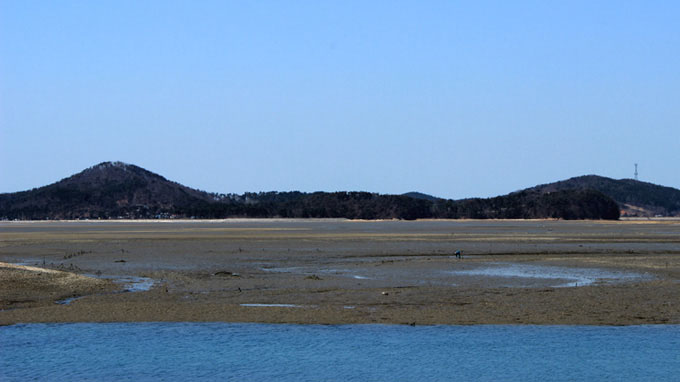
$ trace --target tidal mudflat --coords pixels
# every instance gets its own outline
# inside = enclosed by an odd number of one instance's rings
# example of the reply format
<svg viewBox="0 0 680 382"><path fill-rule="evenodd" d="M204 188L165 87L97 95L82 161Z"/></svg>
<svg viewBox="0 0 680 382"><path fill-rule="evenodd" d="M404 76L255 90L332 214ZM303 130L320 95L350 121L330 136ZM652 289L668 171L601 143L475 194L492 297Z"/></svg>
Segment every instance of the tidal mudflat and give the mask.
<svg viewBox="0 0 680 382"><path fill-rule="evenodd" d="M203 321L336 324L345 323L448 324L582 324L589 325L680 324L680 221L445 221L235 220L211 221L114 221L0 222L0 266L0 325L27 322L74 322Z"/></svg>

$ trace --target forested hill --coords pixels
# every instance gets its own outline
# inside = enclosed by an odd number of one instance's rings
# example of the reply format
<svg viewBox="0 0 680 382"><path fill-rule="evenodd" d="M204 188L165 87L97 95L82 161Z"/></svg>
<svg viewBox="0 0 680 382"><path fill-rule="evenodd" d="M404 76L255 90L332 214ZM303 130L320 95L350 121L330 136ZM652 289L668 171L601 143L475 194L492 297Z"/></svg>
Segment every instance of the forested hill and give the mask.
<svg viewBox="0 0 680 382"><path fill-rule="evenodd" d="M0 194L0 218L19 219L61 219L139 217L152 217L160 214L169 216L173 211L189 208L198 204L211 203L213 198L210 194L189 188L168 180L161 176L136 166L119 162L104 162L53 184L28 191L6 194Z"/></svg>
<svg viewBox="0 0 680 382"><path fill-rule="evenodd" d="M136 166L117 162L105 162L50 185L23 192L0 194L0 219L9 220L151 218L212 218L245 217L384 219L454 218L505 219L549 218L572 219L619 219L619 207L613 199L599 191L588 189L572 189L556 190L530 189L494 198L482 199L446 200L423 194L389 195L365 192L277 192L234 194L213 194L183 186Z"/></svg>
<svg viewBox="0 0 680 382"><path fill-rule="evenodd" d="M568 190L584 190L589 189L599 191L615 200L624 216L640 216L644 217L659 216L680 216L680 190L677 189L631 179L623 179L619 180L593 175L586 175L557 182L534 187L528 190L544 193L546 192Z"/></svg>

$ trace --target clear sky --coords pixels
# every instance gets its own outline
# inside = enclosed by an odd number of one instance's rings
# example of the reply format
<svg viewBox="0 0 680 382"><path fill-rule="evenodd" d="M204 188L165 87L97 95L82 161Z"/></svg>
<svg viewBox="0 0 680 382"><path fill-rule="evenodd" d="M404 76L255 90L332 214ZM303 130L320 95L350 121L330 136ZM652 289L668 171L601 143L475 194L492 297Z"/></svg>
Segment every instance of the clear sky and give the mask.
<svg viewBox="0 0 680 382"><path fill-rule="evenodd" d="M0 0L0 192L15 192L49 184L106 160L133 163L185 185L213 192L358 190L385 193L419 191L449 198L496 196L534 185L589 174L631 179L637 161L641 180L680 188L680 1L270 1L50 1Z"/></svg>

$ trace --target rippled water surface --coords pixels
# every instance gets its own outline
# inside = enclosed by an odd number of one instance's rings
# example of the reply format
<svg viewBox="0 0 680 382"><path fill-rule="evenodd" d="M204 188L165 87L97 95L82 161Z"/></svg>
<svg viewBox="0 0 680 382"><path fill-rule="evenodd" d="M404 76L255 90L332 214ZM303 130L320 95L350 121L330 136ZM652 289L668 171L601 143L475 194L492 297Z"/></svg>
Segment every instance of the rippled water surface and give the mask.
<svg viewBox="0 0 680 382"><path fill-rule="evenodd" d="M122 324L35 324L0 327L0 381L38 380L43 381L219 381L224 380L275 381L439 381L443 380L520 381L616 380L637 381L677 381L680 374L680 326L585 327L581 326L437 326L423 327L367 325L326 326L206 323L126 323Z"/></svg>

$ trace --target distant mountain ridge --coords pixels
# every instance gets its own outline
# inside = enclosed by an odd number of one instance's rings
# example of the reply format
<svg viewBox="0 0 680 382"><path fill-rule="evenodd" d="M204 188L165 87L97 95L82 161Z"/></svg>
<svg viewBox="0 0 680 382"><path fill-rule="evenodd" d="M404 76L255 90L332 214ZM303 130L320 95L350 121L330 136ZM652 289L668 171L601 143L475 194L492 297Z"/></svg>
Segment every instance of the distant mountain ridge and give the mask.
<svg viewBox="0 0 680 382"><path fill-rule="evenodd" d="M458 200L448 200L421 193L413 192L402 195L387 195L365 192L267 192L238 194L215 194L187 187L137 166L120 162L104 162L50 185L21 192L0 194L0 219L9 220L151 218L217 218L240 217L330 218L375 219L458 218L501 219L553 218L564 219L618 219L622 210L640 208L651 213L677 213L680 190L627 180L621 181L595 176L580 177L532 188L493 198L477 198Z"/></svg>
<svg viewBox="0 0 680 382"><path fill-rule="evenodd" d="M663 216L680 216L680 190L674 188L657 185L632 179L625 179L617 180L595 175L586 175L572 178L565 180L533 187L527 190L535 190L543 193L567 190L584 190L589 189L599 191L615 200L622 212L622 216L640 216L644 217Z"/></svg>
<svg viewBox="0 0 680 382"><path fill-rule="evenodd" d="M426 200L434 202L435 201L441 200L442 198L437 197L419 192L409 192L407 193L401 194L415 199L419 199Z"/></svg>

